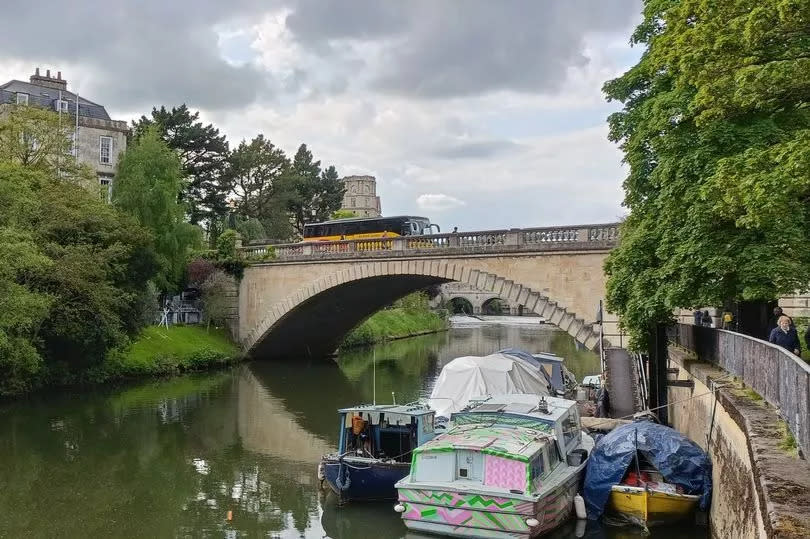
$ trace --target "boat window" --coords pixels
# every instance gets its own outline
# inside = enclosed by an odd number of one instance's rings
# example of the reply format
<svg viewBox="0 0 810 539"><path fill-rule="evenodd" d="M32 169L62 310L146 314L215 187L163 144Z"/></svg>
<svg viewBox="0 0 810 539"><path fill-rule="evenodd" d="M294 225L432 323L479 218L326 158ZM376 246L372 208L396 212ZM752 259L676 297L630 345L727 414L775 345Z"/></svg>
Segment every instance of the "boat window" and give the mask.
<svg viewBox="0 0 810 539"><path fill-rule="evenodd" d="M538 453L531 461L531 477L532 481L543 476L545 470L545 466L543 457L542 453Z"/></svg>
<svg viewBox="0 0 810 539"><path fill-rule="evenodd" d="M380 458L394 459L398 462L410 462L412 446L410 433L408 429L400 427L398 428L380 428L380 451L377 456Z"/></svg>
<svg viewBox="0 0 810 539"><path fill-rule="evenodd" d="M571 409L566 417L562 421L562 427L565 447L567 447L575 441L579 440L580 432L579 423L577 413L575 409Z"/></svg>

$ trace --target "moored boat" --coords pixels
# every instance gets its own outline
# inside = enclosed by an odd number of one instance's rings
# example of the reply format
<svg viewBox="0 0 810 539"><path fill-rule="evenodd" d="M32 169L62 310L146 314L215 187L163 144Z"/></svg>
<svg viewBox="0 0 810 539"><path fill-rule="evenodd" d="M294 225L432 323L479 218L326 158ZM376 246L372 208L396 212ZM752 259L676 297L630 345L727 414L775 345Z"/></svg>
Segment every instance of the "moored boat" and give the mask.
<svg viewBox="0 0 810 539"><path fill-rule="evenodd" d="M711 465L708 455L692 441L670 427L646 421L639 421L618 427L599 440L588 463L584 491L588 518L596 519L606 512L616 519L645 527L676 522L691 516L697 507L706 510L711 492Z"/></svg>
<svg viewBox="0 0 810 539"><path fill-rule="evenodd" d="M410 474L396 484L399 503L395 506L409 530L462 537L534 537L558 526L571 516L573 503L593 440L582 432L575 401L556 398L519 394L495 396L484 402L471 404L468 408L452 415L449 430L416 449L413 454Z"/></svg>
<svg viewBox="0 0 810 539"><path fill-rule="evenodd" d="M340 503L355 500L369 501L378 500L391 500L396 498L395 483L409 473L412 450L434 437L434 412L424 405L409 404L405 405L362 405L339 410L340 422L340 433L338 451L323 456L319 467L319 475L339 497Z"/></svg>

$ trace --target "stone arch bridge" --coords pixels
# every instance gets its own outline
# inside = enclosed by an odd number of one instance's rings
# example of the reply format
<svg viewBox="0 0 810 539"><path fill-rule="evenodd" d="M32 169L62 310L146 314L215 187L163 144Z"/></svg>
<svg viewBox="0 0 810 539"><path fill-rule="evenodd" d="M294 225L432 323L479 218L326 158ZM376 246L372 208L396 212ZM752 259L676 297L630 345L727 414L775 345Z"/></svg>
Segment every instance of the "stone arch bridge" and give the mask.
<svg viewBox="0 0 810 539"><path fill-rule="evenodd" d="M242 247L247 259L251 261L239 286L237 336L245 351L254 357L317 357L332 354L344 335L370 315L404 295L431 285L457 281L498 296L513 304L519 304L570 334L589 349L598 350L600 343L600 327L596 320L599 302L605 295L604 259L617 240L617 223L609 224L489 231L384 239ZM603 346L619 345L616 317L606 313L603 318Z"/></svg>

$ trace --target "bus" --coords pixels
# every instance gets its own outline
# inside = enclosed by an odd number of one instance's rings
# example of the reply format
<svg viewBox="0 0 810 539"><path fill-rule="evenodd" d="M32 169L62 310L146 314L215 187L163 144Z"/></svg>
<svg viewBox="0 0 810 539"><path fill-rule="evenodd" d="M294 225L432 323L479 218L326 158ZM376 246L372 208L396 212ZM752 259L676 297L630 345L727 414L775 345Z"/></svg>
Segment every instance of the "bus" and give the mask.
<svg viewBox="0 0 810 539"><path fill-rule="evenodd" d="M337 219L316 223L304 224L303 241L332 241L358 239L390 237L427 235L440 232L439 226L431 223L428 218L416 216L396 216L392 217L376 217Z"/></svg>

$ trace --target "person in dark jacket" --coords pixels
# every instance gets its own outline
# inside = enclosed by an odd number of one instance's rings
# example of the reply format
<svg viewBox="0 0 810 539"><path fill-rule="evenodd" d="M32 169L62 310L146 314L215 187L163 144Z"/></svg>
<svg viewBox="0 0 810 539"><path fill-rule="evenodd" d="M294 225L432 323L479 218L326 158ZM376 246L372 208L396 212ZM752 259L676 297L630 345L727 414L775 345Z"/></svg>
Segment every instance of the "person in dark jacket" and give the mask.
<svg viewBox="0 0 810 539"><path fill-rule="evenodd" d="M778 326L772 330L769 336L769 342L782 347L796 355L801 355L800 344L798 334L795 328L791 326L791 320L788 316L782 315L778 320Z"/></svg>
<svg viewBox="0 0 810 539"><path fill-rule="evenodd" d="M702 314L701 321L701 325L705 326L706 327L712 327L712 318L710 315L708 310L704 310Z"/></svg>
<svg viewBox="0 0 810 539"><path fill-rule="evenodd" d="M693 312L694 324L695 326L699 326L702 325L702 313L703 312L698 309Z"/></svg>

